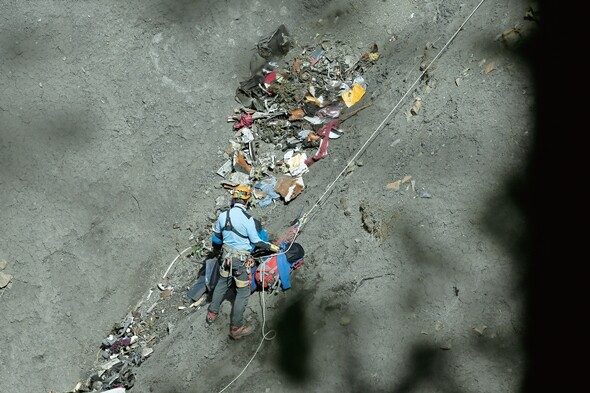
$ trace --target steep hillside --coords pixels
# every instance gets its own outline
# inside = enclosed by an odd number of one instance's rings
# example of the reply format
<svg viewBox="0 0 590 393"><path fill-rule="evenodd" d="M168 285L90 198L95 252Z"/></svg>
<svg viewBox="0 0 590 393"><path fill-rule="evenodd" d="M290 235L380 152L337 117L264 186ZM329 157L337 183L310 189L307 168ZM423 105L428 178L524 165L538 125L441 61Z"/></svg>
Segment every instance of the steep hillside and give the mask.
<svg viewBox="0 0 590 393"><path fill-rule="evenodd" d="M319 391L512 392L521 389L527 365L524 346L526 291L522 249L526 218L516 198L532 145L536 89L523 50L538 27L538 6L526 1L400 1L238 2L148 0L125 2L31 2L0 5L4 30L0 48L3 53L0 106L0 175L3 231L0 259L7 261L1 272L10 283L0 289L2 345L0 391L70 391L106 367L100 351L103 339L129 322L139 335L139 360L124 375L132 392L296 392ZM318 64L331 64L336 57L366 61L348 64L362 72L366 93L339 124L340 137L329 140L327 155L313 163L302 177L305 189L288 203L281 199L251 210L277 239L303 214L298 241L306 250L305 264L293 273L291 290L251 295L246 316L258 324L257 335L235 342L228 338L230 304L225 303L221 317L210 328L205 325L205 307L191 307L185 289L196 279L200 255L189 255L188 248L208 243L212 219L228 198L219 173L235 131L227 117L236 114L235 90L248 78L257 43L283 23L287 27L294 46L277 64L292 71L296 56L309 60L314 48L323 48ZM279 162L287 150L276 141L259 141L259 153L273 153ZM160 292L157 283L174 286L172 293ZM303 149L311 158L318 144Z"/></svg>

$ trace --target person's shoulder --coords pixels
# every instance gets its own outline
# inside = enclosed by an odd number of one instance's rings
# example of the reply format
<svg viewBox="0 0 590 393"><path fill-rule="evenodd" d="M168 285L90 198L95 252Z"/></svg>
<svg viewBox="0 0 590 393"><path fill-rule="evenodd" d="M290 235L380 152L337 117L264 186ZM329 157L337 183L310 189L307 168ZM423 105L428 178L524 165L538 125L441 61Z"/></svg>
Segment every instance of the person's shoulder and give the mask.
<svg viewBox="0 0 590 393"><path fill-rule="evenodd" d="M217 221L221 221L225 219L226 215L230 213L228 212L232 209L229 207L224 207L220 209L219 210L217 214Z"/></svg>
<svg viewBox="0 0 590 393"><path fill-rule="evenodd" d="M256 229L258 232L265 231L265 230L260 220L254 217L253 218L255 225Z"/></svg>
<svg viewBox="0 0 590 393"><path fill-rule="evenodd" d="M241 209L245 217L249 220L253 218L251 214L245 209Z"/></svg>
<svg viewBox="0 0 590 393"><path fill-rule="evenodd" d="M230 207L222 207L218 212L217 217L218 219L226 215L224 214L228 214L231 209Z"/></svg>
<svg viewBox="0 0 590 393"><path fill-rule="evenodd" d="M235 204L232 208L232 210L235 209L240 210L243 214L248 220L252 218L252 215L247 211L247 207L243 205L239 204Z"/></svg>

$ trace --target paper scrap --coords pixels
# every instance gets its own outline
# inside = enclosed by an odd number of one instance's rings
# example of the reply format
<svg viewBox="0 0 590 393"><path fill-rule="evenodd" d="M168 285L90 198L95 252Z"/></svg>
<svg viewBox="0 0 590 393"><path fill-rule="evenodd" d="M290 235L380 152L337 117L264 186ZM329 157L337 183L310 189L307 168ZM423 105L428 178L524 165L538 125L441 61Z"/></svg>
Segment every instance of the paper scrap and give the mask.
<svg viewBox="0 0 590 393"><path fill-rule="evenodd" d="M389 183L386 185L386 189L397 190L399 189L401 182L400 180L396 180L396 181Z"/></svg>
<svg viewBox="0 0 590 393"><path fill-rule="evenodd" d="M363 97L365 93L365 89L358 83L354 83L351 89L347 90L348 91L343 92L341 96L343 100L347 107L350 107L359 101Z"/></svg>

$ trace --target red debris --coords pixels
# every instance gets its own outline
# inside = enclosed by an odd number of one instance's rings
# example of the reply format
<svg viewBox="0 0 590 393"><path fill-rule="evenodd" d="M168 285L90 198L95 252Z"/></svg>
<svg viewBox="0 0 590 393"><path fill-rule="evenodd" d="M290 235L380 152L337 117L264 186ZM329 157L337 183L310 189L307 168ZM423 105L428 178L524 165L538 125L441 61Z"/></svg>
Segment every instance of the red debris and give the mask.
<svg viewBox="0 0 590 393"><path fill-rule="evenodd" d="M250 114L242 114L240 120L235 124L233 125L234 129L239 129L243 127L251 128L254 121L252 115Z"/></svg>

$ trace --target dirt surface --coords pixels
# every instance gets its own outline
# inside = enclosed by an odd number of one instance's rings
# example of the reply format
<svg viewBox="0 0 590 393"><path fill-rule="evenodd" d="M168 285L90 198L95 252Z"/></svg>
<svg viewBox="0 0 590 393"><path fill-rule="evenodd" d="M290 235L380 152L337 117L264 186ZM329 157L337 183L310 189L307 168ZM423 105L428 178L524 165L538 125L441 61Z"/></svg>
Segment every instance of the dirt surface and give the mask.
<svg viewBox="0 0 590 393"><path fill-rule="evenodd" d="M526 288L521 242L527 218L512 197L531 150L535 120L535 84L522 49L539 24L529 1L410 1L192 1L147 0L141 1L5 1L0 4L0 91L0 172L1 272L10 282L0 290L0 392L65 392L88 380L104 362L100 355L101 342L133 312L143 321L141 344L154 350L133 372L133 392L305 392L309 391L482 392L514 392L523 389L526 372ZM297 240L307 250L304 266L293 273L293 288L283 293L251 296L246 315L258 324L257 335L235 342L228 339L229 303L213 326L205 327L205 308L189 308L185 289L196 278L198 258L178 253L207 237L220 199L228 196L217 174L233 131L227 120L237 106L234 95L239 83L250 76L249 64L259 40L284 23L295 42L291 56L328 41L358 57L376 43L380 57L364 74L367 94L358 105L372 104L342 123L343 137L330 141L328 154L304 175L306 189L291 202L252 209L276 239L301 212L311 212ZM156 286L166 274L175 290L164 299ZM419 98L422 107L409 112Z"/></svg>

